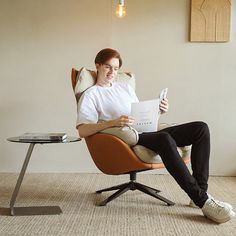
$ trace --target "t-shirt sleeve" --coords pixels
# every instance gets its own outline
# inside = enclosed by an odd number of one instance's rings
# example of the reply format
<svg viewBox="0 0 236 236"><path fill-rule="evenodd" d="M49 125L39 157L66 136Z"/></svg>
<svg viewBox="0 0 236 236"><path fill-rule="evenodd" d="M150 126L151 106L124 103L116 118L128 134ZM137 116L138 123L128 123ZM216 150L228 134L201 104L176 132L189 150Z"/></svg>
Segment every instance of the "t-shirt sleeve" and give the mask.
<svg viewBox="0 0 236 236"><path fill-rule="evenodd" d="M81 96L81 97L77 106L77 119L76 126L77 128L80 124L97 123L98 119L98 113L96 108L95 99L93 99L93 97L85 93Z"/></svg>

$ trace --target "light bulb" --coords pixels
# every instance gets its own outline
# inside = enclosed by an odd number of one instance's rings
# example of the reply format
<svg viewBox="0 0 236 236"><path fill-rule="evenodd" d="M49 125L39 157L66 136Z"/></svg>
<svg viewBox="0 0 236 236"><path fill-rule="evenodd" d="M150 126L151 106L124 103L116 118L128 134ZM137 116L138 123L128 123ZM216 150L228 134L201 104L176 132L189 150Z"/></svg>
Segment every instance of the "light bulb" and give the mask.
<svg viewBox="0 0 236 236"><path fill-rule="evenodd" d="M120 0L118 5L116 9L116 16L120 18L123 18L126 14L126 9L124 3L124 0L123 1L121 0Z"/></svg>

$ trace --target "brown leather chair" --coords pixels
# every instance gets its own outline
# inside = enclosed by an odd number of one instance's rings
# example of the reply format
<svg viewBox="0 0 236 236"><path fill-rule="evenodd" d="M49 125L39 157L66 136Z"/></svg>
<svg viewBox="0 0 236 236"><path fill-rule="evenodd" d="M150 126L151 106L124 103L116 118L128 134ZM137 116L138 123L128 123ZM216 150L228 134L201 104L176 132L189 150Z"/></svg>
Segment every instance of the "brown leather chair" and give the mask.
<svg viewBox="0 0 236 236"><path fill-rule="evenodd" d="M128 145L120 139L114 136L109 134L98 133L85 138L86 144L96 166L104 173L109 175L113 175L130 174L130 181L126 183L96 191L96 193L101 193L107 191L118 190L106 199L99 204L101 207L105 205L119 196L129 190L139 190L166 203L169 206L175 203L167 199L158 194L159 190L150 187L136 182L136 176L137 172L145 171L148 170L165 168L164 163L153 163L155 164L146 163L139 159L129 145ZM78 71L76 69L72 69L71 76L73 89L75 88ZM189 163L190 157L184 159L185 163Z"/></svg>

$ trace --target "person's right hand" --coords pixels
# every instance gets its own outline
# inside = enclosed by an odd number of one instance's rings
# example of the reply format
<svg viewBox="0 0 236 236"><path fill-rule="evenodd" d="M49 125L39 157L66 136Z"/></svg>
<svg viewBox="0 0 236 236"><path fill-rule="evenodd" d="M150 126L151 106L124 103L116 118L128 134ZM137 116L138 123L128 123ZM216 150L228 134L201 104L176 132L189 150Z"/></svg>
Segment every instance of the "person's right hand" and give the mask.
<svg viewBox="0 0 236 236"><path fill-rule="evenodd" d="M130 116L123 115L118 118L112 121L114 122L113 125L116 126L121 126L121 127L125 126L129 126L133 124L134 122L134 118Z"/></svg>

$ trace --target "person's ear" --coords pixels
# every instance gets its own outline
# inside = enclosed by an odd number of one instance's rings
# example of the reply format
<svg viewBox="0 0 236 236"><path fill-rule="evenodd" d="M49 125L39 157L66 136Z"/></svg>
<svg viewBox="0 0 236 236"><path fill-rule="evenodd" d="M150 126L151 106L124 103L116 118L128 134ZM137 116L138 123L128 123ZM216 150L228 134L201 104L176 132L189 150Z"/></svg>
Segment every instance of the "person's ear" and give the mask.
<svg viewBox="0 0 236 236"><path fill-rule="evenodd" d="M100 67L101 65L102 64L97 64L99 63L95 64L96 68L97 71Z"/></svg>

